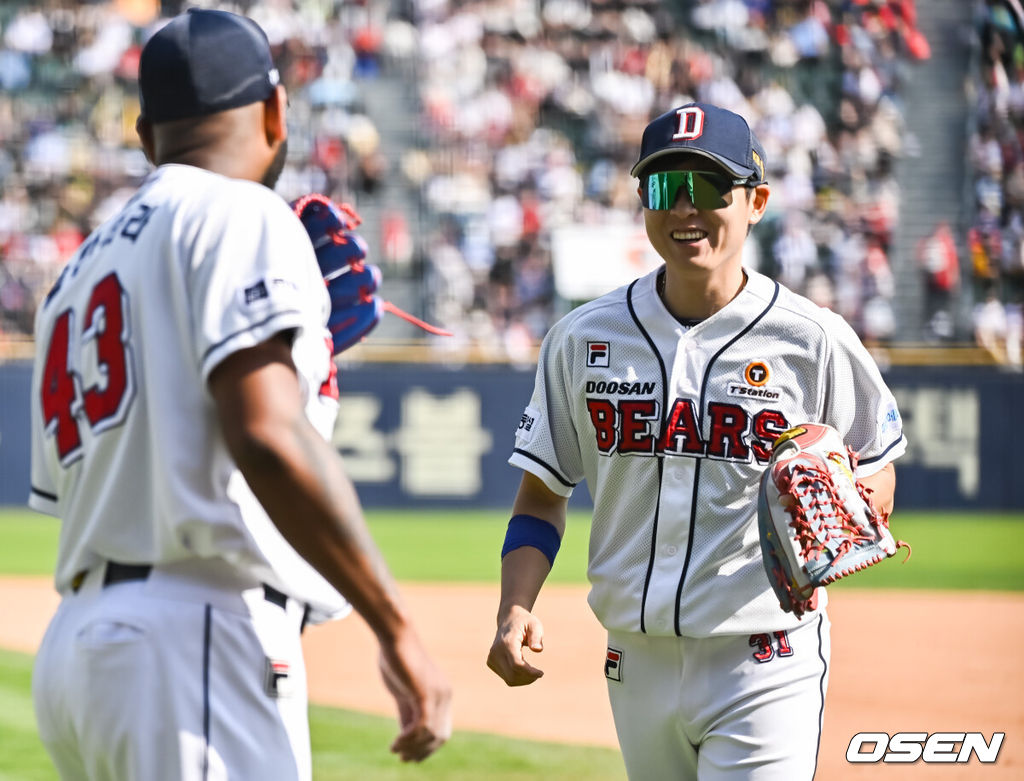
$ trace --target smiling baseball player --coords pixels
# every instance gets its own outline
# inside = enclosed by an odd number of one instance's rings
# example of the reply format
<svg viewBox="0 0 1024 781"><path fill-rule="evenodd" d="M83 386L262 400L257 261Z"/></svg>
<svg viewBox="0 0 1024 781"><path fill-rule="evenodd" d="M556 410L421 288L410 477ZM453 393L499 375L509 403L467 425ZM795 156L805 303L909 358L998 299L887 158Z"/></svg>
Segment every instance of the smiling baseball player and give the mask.
<svg viewBox="0 0 1024 781"><path fill-rule="evenodd" d="M405 760L422 761L450 735L449 685L424 651L389 574L366 529L355 490L328 440L338 403L327 323L331 305L309 236L297 216L272 188L285 160L287 102L264 32L250 19L221 11L195 10L173 18L141 50L139 134L147 157L158 166L119 213L99 227L76 252L37 313L32 391L32 507L62 519L55 582L62 599L36 656L33 691L40 736L63 779L253 779L307 781L312 775L301 628L308 618L324 620L346 611L345 596L378 636L382 678L396 701L400 729L391 749Z"/></svg>
<svg viewBox="0 0 1024 781"><path fill-rule="evenodd" d="M647 125L633 174L639 178L646 232L665 266L568 314L549 332L542 346L533 396L520 422L510 463L525 470L504 544L498 626L487 664L511 686L531 683L543 674L523 654L544 649L543 627L531 611L560 545L569 495L585 478L594 502L589 548L590 607L609 632L605 674L624 763L632 781L674 779L811 779L815 772L828 676L830 628L822 589L815 609L799 617L782 610L763 569L757 523L757 490L775 439L794 424L816 421L829 424L861 455L857 475L879 509L891 510L895 480L891 462L906 449L898 410L872 359L844 320L741 265L749 228L763 218L769 196L764 151L743 118L713 105L694 103L669 111Z"/></svg>

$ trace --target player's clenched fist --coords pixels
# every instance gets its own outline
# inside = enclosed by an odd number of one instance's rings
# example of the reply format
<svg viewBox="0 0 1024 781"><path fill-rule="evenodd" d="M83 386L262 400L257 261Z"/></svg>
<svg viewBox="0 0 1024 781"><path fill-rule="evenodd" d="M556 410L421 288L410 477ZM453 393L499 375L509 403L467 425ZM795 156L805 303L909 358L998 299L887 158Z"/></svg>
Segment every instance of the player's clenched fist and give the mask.
<svg viewBox="0 0 1024 781"><path fill-rule="evenodd" d="M513 606L499 622L496 634L488 655L487 665L510 686L528 685L544 675L543 671L528 663L524 657L523 648L539 653L543 650L543 627L540 621L531 613L521 606Z"/></svg>
<svg viewBox="0 0 1024 781"><path fill-rule="evenodd" d="M381 643L379 662L382 677L387 688L394 698L398 707L400 733L391 745L391 751L399 755L403 761L422 761L445 743L451 735L451 688L446 678L427 655L412 631L390 643Z"/></svg>

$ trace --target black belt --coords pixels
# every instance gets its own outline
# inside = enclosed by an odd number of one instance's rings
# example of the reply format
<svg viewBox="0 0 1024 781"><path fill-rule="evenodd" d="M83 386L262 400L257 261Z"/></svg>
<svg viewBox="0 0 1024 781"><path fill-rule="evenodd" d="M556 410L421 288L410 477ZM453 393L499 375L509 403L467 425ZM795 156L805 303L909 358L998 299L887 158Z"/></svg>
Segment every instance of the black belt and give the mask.
<svg viewBox="0 0 1024 781"><path fill-rule="evenodd" d="M106 565L103 580L104 587L117 583L147 579L152 570L152 566L144 564L125 564L109 561Z"/></svg>
<svg viewBox="0 0 1024 781"><path fill-rule="evenodd" d="M144 564L126 564L113 561L108 561L105 566L103 581L103 587L124 582L146 580L152 571L152 565ZM264 598L270 602L285 610L289 598L286 594L267 584L263 584ZM305 606L300 632L304 628L307 622L309 613L309 605ZM80 580L76 575L79 587L84 577L84 571ZM77 586L72 588L77 592Z"/></svg>

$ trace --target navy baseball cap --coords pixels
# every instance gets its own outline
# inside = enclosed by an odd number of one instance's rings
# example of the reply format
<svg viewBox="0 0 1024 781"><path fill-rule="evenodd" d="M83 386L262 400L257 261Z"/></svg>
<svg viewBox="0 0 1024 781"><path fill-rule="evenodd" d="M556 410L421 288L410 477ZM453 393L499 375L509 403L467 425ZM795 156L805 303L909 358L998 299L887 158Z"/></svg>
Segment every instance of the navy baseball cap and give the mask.
<svg viewBox="0 0 1024 781"><path fill-rule="evenodd" d="M750 186L766 182L765 155L763 148L744 118L733 112L710 104L694 102L666 112L649 123L643 133L639 159L630 172L632 176L638 176L655 161L665 157L685 154L703 156L713 161Z"/></svg>
<svg viewBox="0 0 1024 781"><path fill-rule="evenodd" d="M142 50L139 67L139 85L142 117L153 123L203 116L266 100L279 82L279 74L273 62L267 36L253 20L229 12L191 8L187 13L175 17L151 37Z"/></svg>

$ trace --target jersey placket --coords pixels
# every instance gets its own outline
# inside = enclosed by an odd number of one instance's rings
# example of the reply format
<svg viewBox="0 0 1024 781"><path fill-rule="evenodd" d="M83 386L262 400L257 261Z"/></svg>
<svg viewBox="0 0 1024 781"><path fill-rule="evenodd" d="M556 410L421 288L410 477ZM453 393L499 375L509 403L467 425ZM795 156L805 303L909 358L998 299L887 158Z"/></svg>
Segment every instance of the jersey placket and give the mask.
<svg viewBox="0 0 1024 781"><path fill-rule="evenodd" d="M705 359L697 340L689 330L679 335L673 354L667 393L668 404L662 423L661 440L665 448L659 496L659 526L656 540L652 541L652 561L645 612L645 628L656 634L678 633L677 594L691 551L691 536L693 532L693 507L696 500L701 458L697 451L702 436L687 425L691 421L700 422L702 416L696 406L699 400Z"/></svg>

